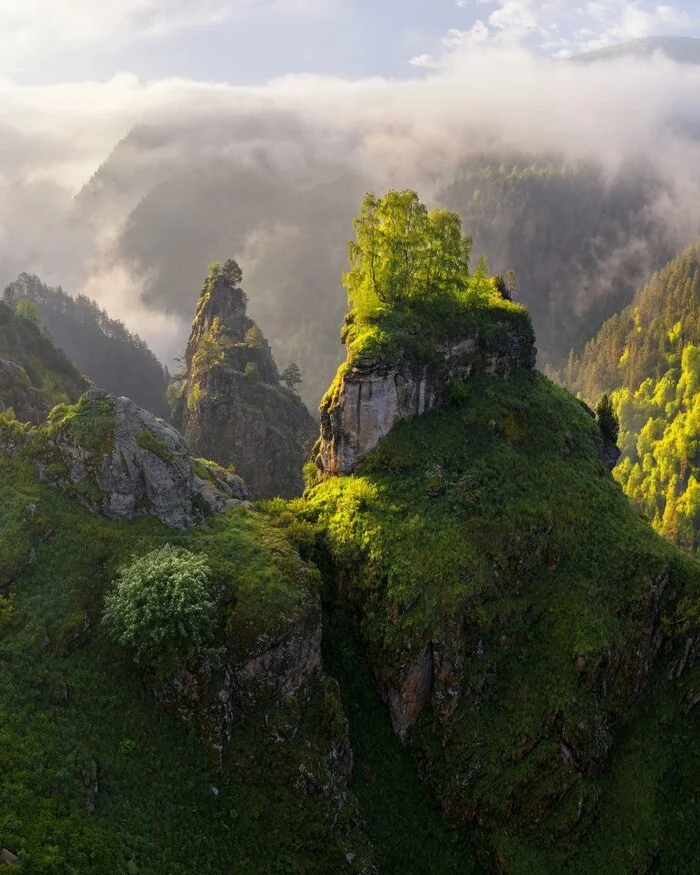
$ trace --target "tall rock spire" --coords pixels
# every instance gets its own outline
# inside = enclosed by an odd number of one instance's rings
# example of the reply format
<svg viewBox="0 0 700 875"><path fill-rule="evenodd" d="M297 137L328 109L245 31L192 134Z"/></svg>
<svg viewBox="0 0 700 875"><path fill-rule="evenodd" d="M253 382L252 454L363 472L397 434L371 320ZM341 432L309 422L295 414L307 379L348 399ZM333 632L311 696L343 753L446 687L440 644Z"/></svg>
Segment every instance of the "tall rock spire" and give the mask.
<svg viewBox="0 0 700 875"><path fill-rule="evenodd" d="M240 286L242 273L234 260L212 265L199 299L186 352L186 370L175 401L173 419L189 440L192 453L235 468L245 481L254 497L293 496L303 489L301 469L315 430L314 421L298 395L283 387L270 347L258 326L246 313L247 296Z"/></svg>

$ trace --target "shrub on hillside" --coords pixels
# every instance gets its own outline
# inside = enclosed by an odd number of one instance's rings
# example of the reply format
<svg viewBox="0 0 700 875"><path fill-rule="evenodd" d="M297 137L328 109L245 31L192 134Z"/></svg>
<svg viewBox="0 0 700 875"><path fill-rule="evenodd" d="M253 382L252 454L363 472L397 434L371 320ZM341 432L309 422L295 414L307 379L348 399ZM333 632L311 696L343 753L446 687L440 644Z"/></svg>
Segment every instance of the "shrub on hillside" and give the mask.
<svg viewBox="0 0 700 875"><path fill-rule="evenodd" d="M180 548L167 545L133 560L119 570L114 591L106 595L103 622L113 640L131 651L135 662L156 672L160 676L170 675L184 665L202 658L213 658L217 652L211 647L216 627L215 605L210 594L211 570L205 557Z"/></svg>

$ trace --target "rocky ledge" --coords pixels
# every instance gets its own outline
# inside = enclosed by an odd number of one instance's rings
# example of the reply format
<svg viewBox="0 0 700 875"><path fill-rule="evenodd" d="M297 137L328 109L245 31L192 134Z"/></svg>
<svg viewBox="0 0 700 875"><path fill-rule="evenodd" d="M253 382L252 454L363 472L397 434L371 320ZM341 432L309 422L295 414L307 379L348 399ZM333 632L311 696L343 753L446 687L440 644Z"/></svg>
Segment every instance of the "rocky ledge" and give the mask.
<svg viewBox="0 0 700 875"><path fill-rule="evenodd" d="M533 336L517 330L509 323L492 324L488 333L479 331L447 347L438 348L433 361L425 364L410 362L391 367L381 363L345 366L347 370L321 405L321 437L316 464L325 474L348 475L373 450L399 420L421 414L444 405L452 397L457 383L471 377L489 375L508 379L517 369L534 370L536 354Z"/></svg>

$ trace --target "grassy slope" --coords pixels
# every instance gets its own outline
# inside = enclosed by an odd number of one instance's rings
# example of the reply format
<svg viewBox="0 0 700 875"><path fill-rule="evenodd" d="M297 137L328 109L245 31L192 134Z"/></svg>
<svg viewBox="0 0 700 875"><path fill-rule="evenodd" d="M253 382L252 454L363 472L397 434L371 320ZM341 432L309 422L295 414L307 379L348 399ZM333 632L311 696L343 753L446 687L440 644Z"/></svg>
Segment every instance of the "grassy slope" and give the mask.
<svg viewBox="0 0 700 875"><path fill-rule="evenodd" d="M357 868L368 858L366 844L354 825L352 796L339 808L320 793L300 793L295 787L302 766L318 774L318 751L327 750L327 709L334 690L323 680L311 684L306 694L288 699L282 707L236 727L222 772L190 729L154 705L149 685L105 639L99 624L103 593L119 564L135 552L169 541L206 552L219 575L235 582L236 603L229 627L238 643L299 605L311 580L284 533L257 514L236 510L187 534L175 535L150 518L120 525L95 518L63 496L39 485L28 465L0 454L0 585L11 594L0 602L0 843L23 856L26 873L93 875L140 872L173 875L189 872L295 873L350 871L344 855L351 850L358 856ZM281 745L276 739L278 727L296 727L293 740Z"/></svg>
<svg viewBox="0 0 700 875"><path fill-rule="evenodd" d="M362 636L375 664L397 673L409 650L432 640L452 658L465 660L460 682L467 691L445 738L431 711L424 715L410 737L425 776L457 820L476 820L489 860L494 852L509 872L548 872L568 858L573 872L595 872L601 861L617 860L620 873L642 870L655 857L688 861L689 828L678 824L684 810L697 827L697 809L691 792L669 805L668 786L683 771L681 786L690 787L698 770L697 743L685 748L683 734L698 737L689 717L678 717L676 704L683 691L661 680L642 706L648 709L620 735L619 730L636 712L628 678L641 673L650 641L642 630L654 581L668 574L671 591L685 587L697 599L699 567L657 537L630 506L599 461L593 440L597 427L575 399L543 378L524 376L516 381L473 380L461 405L400 423L353 477L328 480L313 490L299 512L318 521L360 614ZM565 765L559 750L565 736L592 768L603 765L601 775L584 779ZM462 646L455 646L452 619L465 632ZM610 675L609 696L600 695L601 678ZM573 440L573 452L566 454L567 432ZM583 673L574 666L578 658L586 660Z"/></svg>

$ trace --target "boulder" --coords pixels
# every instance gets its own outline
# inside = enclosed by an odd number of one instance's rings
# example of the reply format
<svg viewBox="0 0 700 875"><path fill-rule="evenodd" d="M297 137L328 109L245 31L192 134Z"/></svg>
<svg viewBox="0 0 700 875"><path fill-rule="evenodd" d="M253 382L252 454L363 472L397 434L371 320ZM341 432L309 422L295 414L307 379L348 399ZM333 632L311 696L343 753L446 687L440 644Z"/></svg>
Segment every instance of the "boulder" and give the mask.
<svg viewBox="0 0 700 875"><path fill-rule="evenodd" d="M112 519L125 520L144 515L156 516L169 527L181 529L194 525L206 512L219 511L248 498L247 489L240 478L215 465L191 458L187 442L176 429L124 397L117 397L97 388L84 394L76 406L55 408L46 424L29 434L30 453L43 480L68 492L90 510Z"/></svg>

